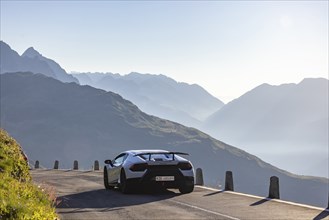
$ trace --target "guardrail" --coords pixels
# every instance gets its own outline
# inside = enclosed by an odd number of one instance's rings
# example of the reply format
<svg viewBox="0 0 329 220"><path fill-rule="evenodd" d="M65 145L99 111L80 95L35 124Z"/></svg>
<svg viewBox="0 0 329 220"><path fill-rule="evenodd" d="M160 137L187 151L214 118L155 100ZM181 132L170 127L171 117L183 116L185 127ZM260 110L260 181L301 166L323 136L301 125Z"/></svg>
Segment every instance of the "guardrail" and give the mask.
<svg viewBox="0 0 329 220"><path fill-rule="evenodd" d="M99 161L97 160L94 161L94 166L92 168L93 170L98 171L100 170ZM78 162L76 159L73 163L73 170L79 170L79 167ZM57 160L55 160L54 164L53 169L59 169L59 161ZM40 168L40 164L38 160L36 160L34 165L34 169L38 169Z"/></svg>
<svg viewBox="0 0 329 220"><path fill-rule="evenodd" d="M279 180L279 178L275 176L271 176L270 179L269 191L268 198L275 199L280 199ZM232 171L226 171L225 182L225 186L224 190L227 191L234 191L233 175ZM201 168L197 168L196 171L196 179L195 184L198 185L204 185L202 170ZM329 206L329 200L328 202L328 208Z"/></svg>
<svg viewBox="0 0 329 220"><path fill-rule="evenodd" d="M273 199L280 199L280 195L279 178L276 176L271 176L270 179L269 189L268 198ZM224 190L227 191L234 191L233 172L231 171L226 171L225 180L225 186ZM195 185L205 186L204 185L204 183L203 172L201 168L197 168L196 170L195 177ZM93 167L91 168L95 171L99 171L100 170L99 161L95 159ZM79 170L78 162L76 159L73 163L73 170ZM59 169L59 161L55 160L53 169ZM34 169L38 169L40 168L40 164L38 160L35 161ZM329 209L329 193L328 196L328 204L327 208Z"/></svg>

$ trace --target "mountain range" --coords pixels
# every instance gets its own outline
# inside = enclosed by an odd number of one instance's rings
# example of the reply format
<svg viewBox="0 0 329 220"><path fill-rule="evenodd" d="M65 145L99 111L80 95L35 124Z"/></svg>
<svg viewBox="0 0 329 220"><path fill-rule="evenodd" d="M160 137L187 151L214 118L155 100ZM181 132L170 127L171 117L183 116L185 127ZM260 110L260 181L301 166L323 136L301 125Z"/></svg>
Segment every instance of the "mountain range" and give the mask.
<svg viewBox="0 0 329 220"><path fill-rule="evenodd" d="M54 160L59 160L62 168L71 168L74 160L78 160L81 167L90 168L94 160L112 159L116 154L123 150L144 148L157 148L187 152L190 154L189 159L193 162L195 167L203 168L206 185L213 186L223 185L225 172L229 170L233 171L236 191L266 196L268 192L269 177L274 175L280 178L281 199L315 205L323 207L327 205L327 179L294 175L275 167L244 151L219 141L196 129L186 127L177 123L143 113L136 105L117 94L88 86L82 86L75 83L64 83L56 79L40 74L22 72L1 74L0 111L1 127L7 130L14 138L18 140L32 160L39 160L41 164L47 167L52 167Z"/></svg>
<svg viewBox="0 0 329 220"><path fill-rule="evenodd" d="M195 84L191 85L186 83L180 83L164 75L144 74L133 72L127 75L124 75L108 73L79 73L73 74L79 81L83 85L88 85L108 91L111 91L117 93L136 104L141 110L149 114L180 123L187 126L199 128L204 120L222 107L224 103L213 96L200 86Z"/></svg>
<svg viewBox="0 0 329 220"><path fill-rule="evenodd" d="M200 128L204 120L222 107L224 103L213 96L200 86L195 84L180 83L164 75L144 74L133 72L127 75L122 76L118 74L106 73L92 73L68 74L59 64L52 60L43 56L32 47L28 48L21 56L8 45L4 42L0 40L1 58L0 74L8 72L27 72L40 73L59 80L63 82L71 82L80 83L83 85L90 85L94 87L117 93L136 104L140 109L149 114L154 115L192 127Z"/></svg>
<svg viewBox="0 0 329 220"><path fill-rule="evenodd" d="M27 71L28 72L41 73L47 76L52 77L59 80L63 82L74 82L78 83L78 80L71 75L66 73L66 72L59 64L54 61L43 56L37 51L32 47L28 48L21 56L15 51L11 49L9 45L2 41L0 41L0 74L11 72L23 72Z"/></svg>
<svg viewBox="0 0 329 220"><path fill-rule="evenodd" d="M321 78L308 78L297 84L285 84L277 86L263 84L225 105L221 101L213 99L211 95L198 86L179 83L163 75L157 75L133 73L124 76L110 73L82 73L73 75L83 84L115 92L136 104L139 108L147 113L205 131L218 139L252 153L280 167L295 173L328 177L328 80Z"/></svg>
<svg viewBox="0 0 329 220"><path fill-rule="evenodd" d="M328 80L321 78L311 78L302 80L299 84L285 84L277 86L273 86L268 84L263 84L250 91L238 98L227 104L207 119L203 125L202 130L223 141L242 148L259 156L264 159L282 167L289 167L289 169L297 173L325 176L329 175L328 174Z"/></svg>
<svg viewBox="0 0 329 220"><path fill-rule="evenodd" d="M64 82L74 82L88 85L117 93L136 104L141 110L149 114L180 123L207 132L218 139L252 153L279 167L295 173L328 177L328 79L304 79L300 84L285 84L278 86L263 84L225 105L198 85L191 85L184 83L179 83L172 79L163 75L142 74L134 72L124 76L110 73L83 73L70 75L54 61L44 57L31 47L20 56L5 43L0 40L1 52L1 72L29 71L46 75Z"/></svg>

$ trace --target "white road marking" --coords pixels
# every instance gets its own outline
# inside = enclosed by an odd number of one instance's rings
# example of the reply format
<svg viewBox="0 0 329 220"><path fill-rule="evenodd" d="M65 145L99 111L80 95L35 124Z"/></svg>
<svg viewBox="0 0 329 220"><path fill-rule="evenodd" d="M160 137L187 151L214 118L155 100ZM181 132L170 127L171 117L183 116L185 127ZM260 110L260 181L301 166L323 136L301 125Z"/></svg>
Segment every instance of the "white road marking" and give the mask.
<svg viewBox="0 0 329 220"><path fill-rule="evenodd" d="M169 200L172 202L185 206L195 209L203 211L209 213L223 217L234 220L240 220L240 219L230 216L217 212L216 212L209 210L199 207L185 203L174 200Z"/></svg>

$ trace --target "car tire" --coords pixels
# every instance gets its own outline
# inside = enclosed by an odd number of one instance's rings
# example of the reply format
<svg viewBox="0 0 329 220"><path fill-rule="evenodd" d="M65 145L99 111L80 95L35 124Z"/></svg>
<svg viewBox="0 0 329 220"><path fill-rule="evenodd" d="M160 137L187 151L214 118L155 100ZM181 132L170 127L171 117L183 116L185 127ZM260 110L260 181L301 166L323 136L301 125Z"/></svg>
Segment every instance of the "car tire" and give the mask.
<svg viewBox="0 0 329 220"><path fill-rule="evenodd" d="M126 175L124 169L121 169L120 178L120 189L122 193L127 194L131 193L131 185L127 182Z"/></svg>
<svg viewBox="0 0 329 220"><path fill-rule="evenodd" d="M194 183L192 182L193 183L185 182L187 183L182 184L179 188L180 193L185 194L193 192L194 188Z"/></svg>
<svg viewBox="0 0 329 220"><path fill-rule="evenodd" d="M108 178L107 169L105 165L104 168L103 175L104 173L103 177L104 181L104 185L105 189L110 190L108 189L113 189L113 186L110 186L108 182Z"/></svg>

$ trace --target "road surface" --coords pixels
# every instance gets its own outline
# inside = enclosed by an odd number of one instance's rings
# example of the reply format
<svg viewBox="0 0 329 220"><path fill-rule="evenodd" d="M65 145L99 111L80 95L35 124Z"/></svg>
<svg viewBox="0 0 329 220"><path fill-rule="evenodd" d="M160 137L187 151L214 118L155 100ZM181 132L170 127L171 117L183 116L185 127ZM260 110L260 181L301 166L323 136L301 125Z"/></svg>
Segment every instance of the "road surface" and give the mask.
<svg viewBox="0 0 329 220"><path fill-rule="evenodd" d="M87 171L57 170L53 170L37 169L32 171L33 180L38 184L46 184L55 188L57 197L57 205L56 209L61 219L171 219L244 219L248 220L277 219L287 220L292 219L325 219L329 220L329 212L323 209L304 206L295 205L280 201L267 199L254 196L249 196L232 192L226 192L200 187L196 187L193 193L181 195L178 190L169 190L162 192L145 193L139 192L140 193L126 195L116 190L105 190L103 186L102 172Z"/></svg>

